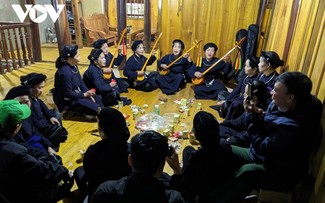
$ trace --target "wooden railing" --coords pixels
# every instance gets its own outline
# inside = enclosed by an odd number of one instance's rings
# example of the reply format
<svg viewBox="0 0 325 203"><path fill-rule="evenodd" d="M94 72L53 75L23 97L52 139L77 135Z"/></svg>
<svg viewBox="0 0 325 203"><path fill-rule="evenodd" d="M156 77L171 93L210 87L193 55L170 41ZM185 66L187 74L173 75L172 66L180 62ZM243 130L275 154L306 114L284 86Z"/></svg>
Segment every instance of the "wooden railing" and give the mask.
<svg viewBox="0 0 325 203"><path fill-rule="evenodd" d="M1 74L22 68L27 65L34 64L32 41L31 37L31 23L26 23L4 22L0 22L0 72Z"/></svg>

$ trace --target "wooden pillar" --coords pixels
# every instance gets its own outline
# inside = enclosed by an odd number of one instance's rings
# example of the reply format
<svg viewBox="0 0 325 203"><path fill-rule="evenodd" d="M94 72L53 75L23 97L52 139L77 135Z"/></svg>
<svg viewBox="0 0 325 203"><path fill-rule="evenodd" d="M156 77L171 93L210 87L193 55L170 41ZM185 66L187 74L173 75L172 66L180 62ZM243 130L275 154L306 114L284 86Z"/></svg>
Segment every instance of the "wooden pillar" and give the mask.
<svg viewBox="0 0 325 203"><path fill-rule="evenodd" d="M108 20L109 18L109 2L108 1L110 0L104 0L104 13L107 18Z"/></svg>
<svg viewBox="0 0 325 203"><path fill-rule="evenodd" d="M126 29L126 0L116 0L117 9L118 29L118 39L119 39L122 32L125 27ZM119 69L121 69L123 70L124 68L127 56L126 56L121 63L119 67Z"/></svg>
<svg viewBox="0 0 325 203"><path fill-rule="evenodd" d="M66 8L64 8L60 15L58 19L55 23L56 35L57 33L58 46L59 52L63 47L64 45L72 43L69 28L67 15ZM58 4L65 4L65 0L51 0L53 5L56 9Z"/></svg>
<svg viewBox="0 0 325 203"><path fill-rule="evenodd" d="M39 30L39 25L36 23L32 23L31 28L31 34L33 37L31 38L32 42L32 46L33 58L35 62L41 62L42 60L41 48L41 44ZM35 0L26 0L27 5L28 4L32 4L35 5Z"/></svg>
<svg viewBox="0 0 325 203"><path fill-rule="evenodd" d="M82 34L80 18L78 6L78 0L73 0L71 1L73 17L74 21L74 26L75 32L76 44L81 48L83 47Z"/></svg>
<svg viewBox="0 0 325 203"><path fill-rule="evenodd" d="M151 51L151 17L150 12L151 14L150 7L150 0L144 0L144 42L145 52L148 53Z"/></svg>
<svg viewBox="0 0 325 203"><path fill-rule="evenodd" d="M118 34L119 34L118 38L119 38L121 33L126 26L126 0L117 0L117 11L118 27Z"/></svg>

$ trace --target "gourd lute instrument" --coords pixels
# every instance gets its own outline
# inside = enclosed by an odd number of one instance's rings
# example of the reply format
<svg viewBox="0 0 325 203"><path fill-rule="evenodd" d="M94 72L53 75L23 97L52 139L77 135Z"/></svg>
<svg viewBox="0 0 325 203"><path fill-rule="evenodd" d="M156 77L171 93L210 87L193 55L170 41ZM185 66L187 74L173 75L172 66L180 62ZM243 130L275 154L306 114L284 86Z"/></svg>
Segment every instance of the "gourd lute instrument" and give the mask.
<svg viewBox="0 0 325 203"><path fill-rule="evenodd" d="M147 59L144 64L141 70L139 71L144 71L149 60L155 48L163 33L160 33L160 34L157 38L152 48L148 57L147 58ZM137 79L135 80L139 81L143 81L145 77L145 75L141 75L143 76L137 76Z"/></svg>
<svg viewBox="0 0 325 203"><path fill-rule="evenodd" d="M117 48L112 58L108 67L108 68L112 68L112 67L114 60L117 56L119 48L123 38L124 38L124 36L126 33L127 29L125 28L122 32L118 43L117 46ZM103 73L104 80L105 79L110 79L112 75L112 73Z"/></svg>
<svg viewBox="0 0 325 203"><path fill-rule="evenodd" d="M245 42L246 37L243 37L237 44L237 41L235 46L236 47L234 47L223 56L217 61L213 64L207 69L202 73L202 77L200 78L195 77L195 75L192 79L192 83L195 85L197 85L204 84L202 83L206 80L204 80L204 75L219 63L228 55L243 43L244 40Z"/></svg>
<svg viewBox="0 0 325 203"><path fill-rule="evenodd" d="M198 44L202 42L202 40L198 41L195 41L193 46L190 48L180 56L173 61L169 64L167 65L167 69L163 69L161 67L159 71L160 75L165 75L169 74L170 70L169 68L178 61L189 52L194 48L197 47Z"/></svg>

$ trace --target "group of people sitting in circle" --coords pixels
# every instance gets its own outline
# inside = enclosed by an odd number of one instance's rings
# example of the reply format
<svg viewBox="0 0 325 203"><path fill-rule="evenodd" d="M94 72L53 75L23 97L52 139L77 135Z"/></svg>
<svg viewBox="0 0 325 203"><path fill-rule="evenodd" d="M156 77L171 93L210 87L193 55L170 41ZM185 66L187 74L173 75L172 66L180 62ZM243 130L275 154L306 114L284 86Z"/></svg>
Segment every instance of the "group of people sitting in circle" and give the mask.
<svg viewBox="0 0 325 203"><path fill-rule="evenodd" d="M88 57L90 64L82 77L77 66L80 60L80 55L77 45L67 45L63 47L56 62L57 71L55 75L53 94L54 100L60 112L67 110L78 112L82 112L87 116L97 116L99 107L116 105L120 100L126 105L131 104L132 100L119 96L123 92L128 92L128 88L133 88L140 91L149 92L154 90L160 88L163 93L168 95L173 94L185 87L186 83L191 81L192 77L203 78L202 73L219 59L216 57L217 47L214 43L208 43L204 46L205 56L200 64L194 64L191 59L188 53L183 55L183 51L185 47L184 43L178 39L174 40L172 44L172 53L164 56L157 63L159 70L168 70L168 74L163 75L158 73L160 71L152 71L147 74L145 65L152 65L157 59L154 52L149 58L144 56L144 45L142 40L135 40L131 47L134 53L127 59L123 73L125 78L117 78L114 73L113 68L109 65L119 66L125 56L120 52L116 58L108 50L107 39L100 39L95 42L91 51ZM196 99L217 99L219 92L227 90L222 81L230 80L227 77L232 70L231 62L228 55L226 61L222 61L204 75L205 80L204 84L195 86L194 90ZM172 66L168 67L168 64L178 59Z"/></svg>
<svg viewBox="0 0 325 203"><path fill-rule="evenodd" d="M239 82L237 87L229 94L224 84L231 69L229 58L217 65L203 76L202 73L218 60L215 56L218 47L213 43L207 43L204 47L205 57L200 64L193 64L188 54L169 68L168 64L182 54L184 43L180 40L174 40L172 45L173 53L165 56L158 63L158 69L170 69L168 75L161 75L154 73L147 74L142 66L148 59L144 56L143 41L135 41L132 46L134 53L127 61L124 72L127 79L116 78L112 68L106 68L113 59L115 65L119 65L122 55L114 59L112 54L108 53L106 40L94 42L94 48L89 55L90 65L82 78L77 67L80 57L77 45L64 46L56 62L57 71L55 77L53 95L59 111L49 109L39 97L44 87L46 76L42 74L32 73L21 78L22 85L12 88L8 93L4 101L0 101L0 156L4 158L0 159L0 197L10 202L19 202L21 197L32 202L55 202L69 192L75 178L81 194L81 201L94 203L107 202L155 202L159 203L194 202L198 203L221 202L241 202L254 189L264 189L278 191L288 191L294 188L308 172L308 160L317 143L322 112L322 104L311 92L313 83L305 74L298 72L286 72L279 74L275 69L283 64L277 53L270 51L262 52L260 58L250 56L245 63L245 75ZM199 99L211 99L218 100L216 109L224 120L220 122L208 111L200 111L194 116L192 132L201 147L196 149L188 145L183 149L181 164L176 150L169 146L167 137L155 131L143 131L131 137L123 114L111 106L122 100L125 104L131 104L131 100L120 96L120 92L128 92L127 87L146 92L160 88L165 94L171 94L181 89L193 77L204 77L204 83L194 87L195 97ZM60 113L67 110L75 110L89 116L96 116L101 140L87 148L82 165L73 172L64 167L57 153L60 143L66 141L68 133L62 125ZM163 172L166 161L173 171L173 176ZM151 64L157 59L151 55L147 64ZM111 75L104 79L104 74ZM137 79L144 76L143 80Z"/></svg>

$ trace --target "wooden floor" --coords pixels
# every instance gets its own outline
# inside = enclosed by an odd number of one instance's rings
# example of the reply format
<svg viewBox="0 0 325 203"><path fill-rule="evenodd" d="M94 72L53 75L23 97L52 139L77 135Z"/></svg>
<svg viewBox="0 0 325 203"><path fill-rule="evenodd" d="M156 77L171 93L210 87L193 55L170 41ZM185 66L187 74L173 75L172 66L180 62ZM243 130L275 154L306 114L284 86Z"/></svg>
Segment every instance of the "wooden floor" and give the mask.
<svg viewBox="0 0 325 203"><path fill-rule="evenodd" d="M100 140L97 136L91 134L92 132L96 133L97 123L93 122L70 120L67 119L62 121L64 126L68 131L69 135L67 142L61 144L59 154L63 158L63 163L68 169L73 170L82 164L80 150L86 150L88 146L95 143ZM41 98L50 106L55 107L53 103L51 95L47 96L54 83L54 75L56 70L54 62L59 54L56 46L47 46L42 47L43 58L44 62L34 64L26 67L0 76L0 99L2 100L10 88L20 84L19 77L32 72L41 73L47 75L47 77L45 89ZM165 95L158 89L150 93L146 93L129 89L129 93L122 94L122 96L126 96L133 100L132 104L141 107L146 104L148 105L144 114L139 114L138 118L146 113L150 113L154 111L154 105L160 105L160 114L162 115L166 113L179 113L180 106L173 101L184 98L187 99L194 99L194 94L192 88L192 84L186 84L186 88L175 94L169 96ZM209 107L211 105L215 105L217 101L201 100L194 100L193 106L190 110L190 116L181 115L180 123L175 126L175 131L191 130L193 117L197 111L196 109L197 103L201 103L203 110L210 112L220 120L217 112ZM130 116L127 120L132 137L133 136L141 131L135 128L135 122L132 115L130 106L125 106L119 110L126 115ZM85 71L89 64L87 57L90 52L91 48L80 48L81 58L81 65L79 67L81 74ZM190 144L188 139L179 139L178 141L183 148ZM60 201L69 203L76 202L75 198L71 197ZM167 166L165 168L165 172L172 174L172 170ZM74 194L78 193L76 183L73 187ZM159 100L161 97L166 98L168 102L162 102ZM155 70L156 65L154 65L148 69ZM113 46L110 51L113 52L115 51ZM181 161L181 152L179 155Z"/></svg>

